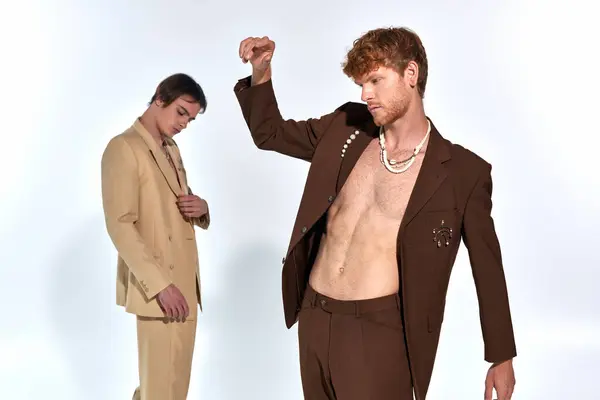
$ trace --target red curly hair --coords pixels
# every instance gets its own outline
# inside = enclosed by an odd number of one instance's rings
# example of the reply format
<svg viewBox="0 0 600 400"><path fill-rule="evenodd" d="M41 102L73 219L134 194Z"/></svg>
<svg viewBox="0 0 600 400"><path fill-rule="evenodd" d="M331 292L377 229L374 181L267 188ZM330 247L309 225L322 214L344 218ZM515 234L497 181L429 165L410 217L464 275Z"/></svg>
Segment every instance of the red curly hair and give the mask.
<svg viewBox="0 0 600 400"><path fill-rule="evenodd" d="M353 46L346 56L346 61L342 64L344 73L349 77L356 80L368 73L382 66L396 69L401 76L410 61L417 63L419 67L419 73L417 87L420 97L424 97L428 73L428 65L426 53L419 36L407 27L393 28L380 28L369 31L353 42Z"/></svg>

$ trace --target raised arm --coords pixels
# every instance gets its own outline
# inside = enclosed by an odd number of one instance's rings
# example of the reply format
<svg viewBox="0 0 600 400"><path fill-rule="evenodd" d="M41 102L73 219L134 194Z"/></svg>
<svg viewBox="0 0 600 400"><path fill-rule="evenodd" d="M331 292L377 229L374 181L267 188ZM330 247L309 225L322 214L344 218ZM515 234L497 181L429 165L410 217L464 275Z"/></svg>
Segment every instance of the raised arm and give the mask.
<svg viewBox="0 0 600 400"><path fill-rule="evenodd" d="M273 151L296 158L311 161L317 144L328 128L339 113L337 110L321 117L300 121L289 119L284 120L279 109L273 87L271 76L271 66L270 62L276 45L266 37L258 38L250 37L241 42L239 54L244 62L250 61L252 65L252 75L238 81L234 88L234 92L240 105L241 110L254 142L259 149Z"/></svg>
<svg viewBox="0 0 600 400"><path fill-rule="evenodd" d="M138 208L139 198L139 179L137 169L137 163L134 152L124 138L118 136L109 142L103 154L101 164L102 198L106 226L109 235L120 256L125 262L136 278L145 289L145 294L148 300L153 298L170 284L170 280L157 260L153 255L152 250L144 241L135 226L139 216Z"/></svg>
<svg viewBox="0 0 600 400"><path fill-rule="evenodd" d="M480 317L485 349L485 360L492 363L497 363L509 360L516 356L516 348L500 246L491 215L492 205L492 190L491 165L487 164L482 170L468 201L465 212L463 234L465 244L468 250L479 303Z"/></svg>

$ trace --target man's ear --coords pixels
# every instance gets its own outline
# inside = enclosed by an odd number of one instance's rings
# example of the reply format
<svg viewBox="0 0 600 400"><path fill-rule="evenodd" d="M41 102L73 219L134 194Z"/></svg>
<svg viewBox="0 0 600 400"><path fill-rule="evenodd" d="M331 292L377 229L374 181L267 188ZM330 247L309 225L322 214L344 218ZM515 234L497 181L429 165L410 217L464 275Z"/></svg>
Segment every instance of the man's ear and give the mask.
<svg viewBox="0 0 600 400"><path fill-rule="evenodd" d="M418 82L419 71L419 67L417 63L413 61L410 61L404 71L404 75L407 80L408 80L409 84L412 88L416 87L416 86Z"/></svg>

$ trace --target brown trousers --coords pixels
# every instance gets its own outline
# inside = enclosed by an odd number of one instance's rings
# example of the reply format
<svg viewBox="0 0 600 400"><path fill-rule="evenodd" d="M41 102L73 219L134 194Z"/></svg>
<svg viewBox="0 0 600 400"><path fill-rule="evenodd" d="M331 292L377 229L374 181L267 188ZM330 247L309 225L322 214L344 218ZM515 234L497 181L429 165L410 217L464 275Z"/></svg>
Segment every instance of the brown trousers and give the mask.
<svg viewBox="0 0 600 400"><path fill-rule="evenodd" d="M305 400L413 400L412 382L406 354L403 327L400 310L400 300L398 295L391 295L374 299L351 301L336 300L315 292L309 285L307 289L299 316L298 332L301 376Z"/></svg>

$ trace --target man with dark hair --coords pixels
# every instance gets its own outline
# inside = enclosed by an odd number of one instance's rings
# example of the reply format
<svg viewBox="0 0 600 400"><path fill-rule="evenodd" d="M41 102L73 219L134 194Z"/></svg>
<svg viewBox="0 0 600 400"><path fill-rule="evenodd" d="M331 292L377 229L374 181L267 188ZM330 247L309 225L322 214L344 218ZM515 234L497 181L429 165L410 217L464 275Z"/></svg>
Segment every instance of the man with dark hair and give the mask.
<svg viewBox="0 0 600 400"><path fill-rule="evenodd" d="M516 349L500 248L491 215L492 201L491 165L472 152L443 138L425 113L423 102L428 72L427 55L417 34L405 28L374 29L356 40L342 69L362 90L363 104L348 102L329 114L301 121L282 118L274 92L270 64L276 45L267 37L250 37L240 42L239 57L252 65L252 75L238 81L234 90L256 147L311 162L311 166L283 267L283 295L285 318L288 329L298 321L300 365L304 394L307 399L382 400L425 400L436 356L450 274L462 237L468 249L479 301L486 360L492 364L485 383L485 400L491 400L493 387L501 400L510 399L515 383L512 362Z"/></svg>
<svg viewBox="0 0 600 400"><path fill-rule="evenodd" d="M165 78L159 85L151 99L149 105L154 102L159 98L163 100L164 106L168 106L179 97L186 95L191 97L194 101L200 105L200 109L199 113L204 113L206 106L206 99L203 91L200 85L188 75L180 73L177 73Z"/></svg>
<svg viewBox="0 0 600 400"><path fill-rule="evenodd" d="M189 187L186 173L178 147L173 138L206 109L206 100L202 87L186 74L175 74L160 83L145 112L125 131L110 140L102 156L101 167L103 206L108 233L118 253L117 272L117 304L137 317L138 356L140 384L133 396L133 400L185 400L188 392L199 304L201 310L200 279L196 239L194 225L208 230L210 218L207 202L193 193Z"/></svg>

